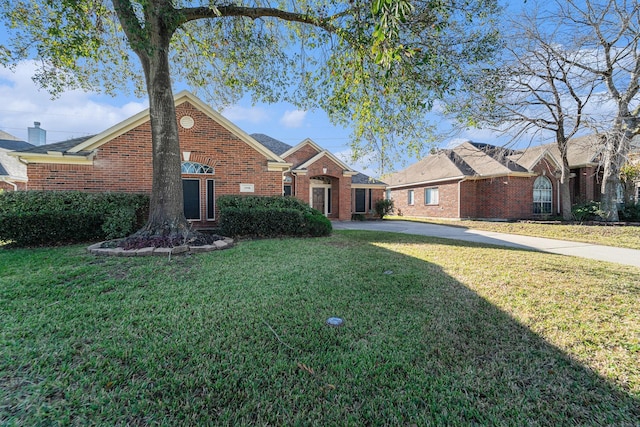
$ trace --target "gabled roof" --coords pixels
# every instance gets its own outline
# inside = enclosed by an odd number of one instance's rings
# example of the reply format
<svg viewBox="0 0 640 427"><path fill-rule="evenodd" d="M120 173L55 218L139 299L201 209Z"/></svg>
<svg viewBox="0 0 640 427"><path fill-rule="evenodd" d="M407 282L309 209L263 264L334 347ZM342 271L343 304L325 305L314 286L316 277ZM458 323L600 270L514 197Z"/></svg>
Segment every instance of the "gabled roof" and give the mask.
<svg viewBox="0 0 640 427"><path fill-rule="evenodd" d="M4 139L0 138L0 148L8 151L12 151L28 149L35 146L27 142L16 139ZM7 133L2 132L5 134Z"/></svg>
<svg viewBox="0 0 640 427"><path fill-rule="evenodd" d="M355 187L361 186L362 187L370 187L375 186L386 187L386 183L371 177L365 174L359 172L351 177L352 186Z"/></svg>
<svg viewBox="0 0 640 427"><path fill-rule="evenodd" d="M59 142L36 146L29 144L31 146L26 149L20 150L20 154L32 153L35 154L60 153L70 155L85 156L91 152L89 151L84 151L76 152L70 151L75 147L84 142L96 136L94 134L90 136L80 137Z"/></svg>
<svg viewBox="0 0 640 427"><path fill-rule="evenodd" d="M283 142L264 134L256 133L249 135L274 153L282 157L282 154L291 149L291 146Z"/></svg>
<svg viewBox="0 0 640 427"><path fill-rule="evenodd" d="M146 109L96 135L64 141L14 153L26 162L32 161L39 162L62 163L70 162L75 163L80 162L90 164L94 151L104 144L150 120L149 109ZM215 111L188 91L182 91L174 96L175 105L176 107L185 103L189 103L251 147L266 157L270 169L277 170L283 170L290 165L264 145L255 140L227 119Z"/></svg>
<svg viewBox="0 0 640 427"><path fill-rule="evenodd" d="M317 154L299 164L292 167L291 170L303 170L323 157L326 156L345 170L346 175L351 175L351 181L353 186L371 187L376 186L386 187L385 183L370 177L354 170L343 162L330 152L322 148L309 138L305 139L300 143L293 147L283 142L264 134L255 133L250 136L268 148L275 153L285 158L289 155L297 151L306 145L312 146Z"/></svg>
<svg viewBox="0 0 640 427"><path fill-rule="evenodd" d="M19 140L19 139L5 132L0 131L0 178L4 181L27 181L26 166L20 162L17 158L9 156L9 154L16 150L32 148L34 146L27 142Z"/></svg>
<svg viewBox="0 0 640 427"><path fill-rule="evenodd" d="M417 185L469 178L478 179L511 175L530 175L530 170L510 159L516 152L512 150L488 144L466 141L451 149L439 150L416 163L401 171L390 175L386 180L390 187L398 187L410 185Z"/></svg>
<svg viewBox="0 0 640 427"><path fill-rule="evenodd" d="M390 187L397 187L411 185L418 185L465 178L470 179L478 179L502 176L517 175L525 176L533 173L533 168L542 161L549 161L554 168L561 168L560 153L555 143L531 147L524 150L515 150L484 143L477 143L467 141L451 149L440 150L403 170L390 175L387 180ZM602 149L595 134L572 139L568 147L567 157L571 168L597 165Z"/></svg>
<svg viewBox="0 0 640 427"><path fill-rule="evenodd" d="M322 150L312 157L304 162L292 168L294 170L304 170L319 160L324 157L328 158L339 166L343 169L343 174L348 174L355 175L357 172L343 162L330 152L325 150Z"/></svg>
<svg viewBox="0 0 640 427"><path fill-rule="evenodd" d="M318 152L325 151L323 148L318 145L312 140L310 138L306 138L294 147L290 147L288 150L281 154L284 158L294 153L302 148L306 145L307 145L311 146L314 150Z"/></svg>

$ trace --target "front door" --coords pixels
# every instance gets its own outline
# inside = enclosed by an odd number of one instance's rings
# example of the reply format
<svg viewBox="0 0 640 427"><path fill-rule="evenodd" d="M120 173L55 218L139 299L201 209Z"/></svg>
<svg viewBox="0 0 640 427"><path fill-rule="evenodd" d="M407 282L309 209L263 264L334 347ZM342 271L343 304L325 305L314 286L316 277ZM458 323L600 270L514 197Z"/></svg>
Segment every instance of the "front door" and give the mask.
<svg viewBox="0 0 640 427"><path fill-rule="evenodd" d="M326 215L325 206L325 188L314 187L312 190L312 207L317 210Z"/></svg>

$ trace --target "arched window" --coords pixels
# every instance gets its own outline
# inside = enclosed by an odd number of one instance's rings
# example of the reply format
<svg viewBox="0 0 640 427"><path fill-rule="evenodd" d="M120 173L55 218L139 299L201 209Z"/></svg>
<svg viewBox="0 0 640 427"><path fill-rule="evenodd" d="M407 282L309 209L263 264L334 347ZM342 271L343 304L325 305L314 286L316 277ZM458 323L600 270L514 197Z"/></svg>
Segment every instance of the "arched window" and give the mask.
<svg viewBox="0 0 640 427"><path fill-rule="evenodd" d="M209 174L214 175L214 169L207 165L194 162L186 161L182 162L181 169L182 174Z"/></svg>
<svg viewBox="0 0 640 427"><path fill-rule="evenodd" d="M534 181L533 194L533 214L552 214L552 185L550 180L544 176L540 176Z"/></svg>

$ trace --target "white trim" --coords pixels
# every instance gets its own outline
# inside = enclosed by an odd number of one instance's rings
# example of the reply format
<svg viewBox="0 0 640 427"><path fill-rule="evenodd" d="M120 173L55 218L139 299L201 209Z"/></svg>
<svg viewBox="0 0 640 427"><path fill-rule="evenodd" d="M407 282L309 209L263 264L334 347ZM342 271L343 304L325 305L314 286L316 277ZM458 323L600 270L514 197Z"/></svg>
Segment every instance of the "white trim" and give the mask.
<svg viewBox="0 0 640 427"><path fill-rule="evenodd" d="M95 151L85 156L71 155L67 155L57 152L53 154L35 153L11 152L6 154L19 158L17 159L24 164L34 163L47 164L70 164L89 165L93 165L93 159L95 156Z"/></svg>
<svg viewBox="0 0 640 427"><path fill-rule="evenodd" d="M444 182L448 181L463 180L469 177L462 175L460 176L443 178L441 179L425 181L417 182L405 183L394 185L387 185L387 188L392 189L399 189L404 187L413 186L417 186L426 185Z"/></svg>
<svg viewBox="0 0 640 427"><path fill-rule="evenodd" d="M347 165L341 161L331 153L325 150L323 150L308 160L297 167L297 169L308 169L309 166L315 163L325 156L331 161L335 163L343 169L343 175L350 173L357 174L357 172L353 170Z"/></svg>
<svg viewBox="0 0 640 427"><path fill-rule="evenodd" d="M413 182L394 185L388 185L387 188L394 189L400 189L404 187L416 187L428 185L432 185L440 183L449 181L464 180L476 180L489 179L503 177L533 177L538 175L536 173L526 172L515 172L511 173L504 173L489 175L479 175L467 176L463 175L454 177L443 178L435 180L417 182Z"/></svg>
<svg viewBox="0 0 640 427"><path fill-rule="evenodd" d="M290 155L297 151L306 145L309 145L314 149L319 152L321 152L325 150L323 149L312 140L309 138L305 138L305 139L293 147L281 154L281 158L285 158Z"/></svg>

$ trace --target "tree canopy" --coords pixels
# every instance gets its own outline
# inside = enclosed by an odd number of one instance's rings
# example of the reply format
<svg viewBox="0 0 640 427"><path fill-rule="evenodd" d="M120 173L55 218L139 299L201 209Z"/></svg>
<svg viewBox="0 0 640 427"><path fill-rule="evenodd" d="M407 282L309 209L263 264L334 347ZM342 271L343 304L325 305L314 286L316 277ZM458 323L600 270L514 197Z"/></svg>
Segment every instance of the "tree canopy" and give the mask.
<svg viewBox="0 0 640 427"><path fill-rule="evenodd" d="M168 198L179 199L179 148L172 99L172 81L184 82L218 108L231 104L247 93L255 100L268 103L285 101L304 109L320 108L326 111L333 122L353 128L353 146L357 153L374 153L382 163L396 150L420 152L429 140L430 126L424 117L435 101L456 88L460 78L472 67L490 58L496 47L497 34L493 22L499 10L495 0L383 0L368 1L302 0L286 2L263 1L97 0L1 0L0 15L9 26L13 36L0 58L8 66L26 58L37 58L40 65L34 79L54 94L73 88L119 93L124 89L149 94L154 150L154 179L150 222L166 221L180 215L181 205L170 208L172 213L161 212L172 204ZM155 207L162 214L154 220Z"/></svg>

